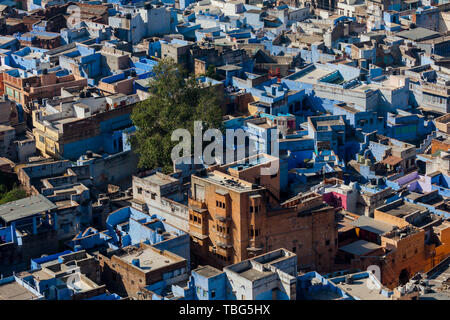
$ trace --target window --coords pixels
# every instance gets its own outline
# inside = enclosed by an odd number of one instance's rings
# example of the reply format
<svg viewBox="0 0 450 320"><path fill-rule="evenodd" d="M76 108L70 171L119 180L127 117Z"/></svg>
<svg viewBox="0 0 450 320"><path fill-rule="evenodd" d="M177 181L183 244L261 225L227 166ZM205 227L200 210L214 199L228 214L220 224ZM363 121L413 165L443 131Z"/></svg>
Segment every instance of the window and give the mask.
<svg viewBox="0 0 450 320"><path fill-rule="evenodd" d="M292 252L295 253L296 252L296 248L295 245L292 249Z"/></svg>
<svg viewBox="0 0 450 320"><path fill-rule="evenodd" d="M143 188L139 187L137 189L138 194L142 194L142 189Z"/></svg>
<svg viewBox="0 0 450 320"><path fill-rule="evenodd" d="M39 141L43 143L45 142L45 140L43 136L39 136Z"/></svg>
<svg viewBox="0 0 450 320"><path fill-rule="evenodd" d="M326 240L325 243L326 246L329 246L330 244L330 240Z"/></svg>
<svg viewBox="0 0 450 320"><path fill-rule="evenodd" d="M194 216L194 222L197 222L197 216Z"/></svg>
<svg viewBox="0 0 450 320"><path fill-rule="evenodd" d="M201 218L198 218L198 223L201 224Z"/></svg>
<svg viewBox="0 0 450 320"><path fill-rule="evenodd" d="M214 298L215 296L215 292L213 289L211 292L211 298Z"/></svg>
<svg viewBox="0 0 450 320"><path fill-rule="evenodd" d="M6 89L7 95L11 97L12 99L14 96L14 90L9 87L6 87Z"/></svg>
<svg viewBox="0 0 450 320"><path fill-rule="evenodd" d="M193 220L193 216L194 215L190 214L190 220Z"/></svg>
<svg viewBox="0 0 450 320"><path fill-rule="evenodd" d="M250 206L250 213L253 213L253 206Z"/></svg>
<svg viewBox="0 0 450 320"><path fill-rule="evenodd" d="M156 196L156 193L152 193L151 195L151 199L154 200L155 200Z"/></svg>
<svg viewBox="0 0 450 320"><path fill-rule="evenodd" d="M224 203L220 201L217 201L216 199L216 206L222 208L226 209L225 208L225 203Z"/></svg>

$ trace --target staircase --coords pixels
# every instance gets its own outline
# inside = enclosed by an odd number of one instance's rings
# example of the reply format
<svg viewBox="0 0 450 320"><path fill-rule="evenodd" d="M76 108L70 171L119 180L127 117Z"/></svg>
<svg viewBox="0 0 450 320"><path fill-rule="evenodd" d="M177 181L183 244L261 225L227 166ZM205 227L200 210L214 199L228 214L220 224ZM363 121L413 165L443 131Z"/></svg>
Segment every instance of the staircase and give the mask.
<svg viewBox="0 0 450 320"><path fill-rule="evenodd" d="M416 149L416 154L420 154L425 153L428 151L431 146L431 141L435 138L437 137L437 131L433 131L433 132L429 134L425 140L420 144L419 148Z"/></svg>

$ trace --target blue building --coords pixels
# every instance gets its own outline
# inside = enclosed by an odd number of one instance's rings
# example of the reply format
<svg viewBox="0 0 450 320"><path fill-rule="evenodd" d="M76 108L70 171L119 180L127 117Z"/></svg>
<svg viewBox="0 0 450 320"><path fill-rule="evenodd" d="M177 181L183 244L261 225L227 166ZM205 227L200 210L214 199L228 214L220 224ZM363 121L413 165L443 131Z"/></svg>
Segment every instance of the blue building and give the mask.
<svg viewBox="0 0 450 320"><path fill-rule="evenodd" d="M162 218L156 215L149 215L131 207L126 207L110 213L106 221L107 229L101 232L91 227L76 235L68 244L72 248L76 250L94 250L102 247L116 249L132 245L134 246L143 243L151 245L155 248L171 252L185 259L189 262L190 260L189 235L165 222Z"/></svg>
<svg viewBox="0 0 450 320"><path fill-rule="evenodd" d="M170 300L174 299L179 300L287 300L296 300L297 266L297 258L295 254L284 249L278 249L267 253L238 263L227 267L222 271L210 266L200 266L191 272L189 280L177 283L173 283L165 287L149 286L145 288L152 300Z"/></svg>

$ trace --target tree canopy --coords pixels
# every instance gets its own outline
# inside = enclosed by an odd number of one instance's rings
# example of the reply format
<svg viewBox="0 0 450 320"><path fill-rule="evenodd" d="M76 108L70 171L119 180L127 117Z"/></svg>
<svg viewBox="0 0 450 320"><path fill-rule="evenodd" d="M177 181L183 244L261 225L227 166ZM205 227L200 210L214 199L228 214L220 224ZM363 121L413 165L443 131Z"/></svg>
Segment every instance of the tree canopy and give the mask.
<svg viewBox="0 0 450 320"><path fill-rule="evenodd" d="M193 75L188 75L184 69L172 60L161 60L153 69L154 75L149 84L149 90L150 98L138 104L133 110L131 118L136 128L136 133L130 138L133 149L139 156L139 167L147 169L162 168L164 172L170 172L173 167L171 156L172 148L179 142L171 140L172 132L179 128L187 129L193 137L194 121L202 121L204 130L211 128L216 128L222 130L222 113L217 95L213 88L204 88Z"/></svg>
<svg viewBox="0 0 450 320"><path fill-rule="evenodd" d="M5 204L9 202L18 200L26 197L27 195L25 190L19 187L15 186L12 190L0 194L0 205Z"/></svg>
<svg viewBox="0 0 450 320"><path fill-rule="evenodd" d="M0 171L0 205L13 201L21 199L26 197L27 195L25 190L21 188L18 184L17 177L14 175L5 173Z"/></svg>

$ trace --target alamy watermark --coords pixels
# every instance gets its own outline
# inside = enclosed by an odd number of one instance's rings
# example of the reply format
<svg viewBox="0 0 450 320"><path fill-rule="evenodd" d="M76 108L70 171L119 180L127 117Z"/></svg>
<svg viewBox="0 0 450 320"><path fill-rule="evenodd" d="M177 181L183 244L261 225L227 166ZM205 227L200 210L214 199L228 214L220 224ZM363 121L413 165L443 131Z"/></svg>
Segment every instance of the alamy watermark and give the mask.
<svg viewBox="0 0 450 320"><path fill-rule="evenodd" d="M265 130L260 135L252 134L242 129L226 129L225 138L219 129L209 129L203 132L203 125L201 121L194 121L194 135L193 140L191 133L186 129L181 128L174 130L171 136L171 140L180 142L171 150L171 158L174 163L211 165L218 164L242 163L256 161L261 153L267 153L274 157L279 158L279 130L276 128ZM272 175L277 173L279 169L279 161L270 161L270 166L261 166L261 175ZM210 142L207 146L204 145L205 142ZM194 145L192 154L192 140Z"/></svg>

